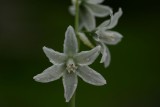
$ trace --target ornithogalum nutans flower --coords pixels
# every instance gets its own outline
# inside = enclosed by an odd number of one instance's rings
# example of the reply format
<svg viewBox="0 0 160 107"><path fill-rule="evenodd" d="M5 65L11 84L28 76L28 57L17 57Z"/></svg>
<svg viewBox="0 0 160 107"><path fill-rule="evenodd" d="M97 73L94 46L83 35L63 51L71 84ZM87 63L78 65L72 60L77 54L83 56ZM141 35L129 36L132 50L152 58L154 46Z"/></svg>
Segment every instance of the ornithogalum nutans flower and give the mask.
<svg viewBox="0 0 160 107"><path fill-rule="evenodd" d="M53 62L53 66L50 67L45 70L41 73L35 76L34 77L35 81L45 83L53 81L58 79L62 77L63 78L64 94L67 103L68 102L69 102L73 95L77 87L78 81L78 76L84 80L86 82L93 85L100 86L106 84L106 81L101 74L100 74L88 66L89 65L93 63L98 56L100 52L101 48L100 46L96 46L96 47L89 51L83 51L79 53L78 52L78 44L77 39L75 35L74 29L70 26L69 26L65 34L64 47L64 52L62 53L57 52L52 49L45 47L43 47L43 50L46 55L49 59L52 64Z"/></svg>
<svg viewBox="0 0 160 107"><path fill-rule="evenodd" d="M123 11L122 13L121 7L118 12L117 12L113 15L112 15L110 20L107 20L105 21L96 28L95 32L96 34L94 36L96 42L102 47L101 50L102 55L101 62L102 64L104 61L104 66L107 67L108 67L110 63L111 57L109 50L107 46L105 46L105 44L108 45L115 45L119 43L123 37L121 34L115 31L111 31L110 29L114 28L117 24L119 19L122 15Z"/></svg>
<svg viewBox="0 0 160 107"><path fill-rule="evenodd" d="M103 5L99 4L101 3L105 0L79 0L79 4L80 16L79 14L80 18L79 16L80 20L80 24L79 22L80 26L79 27L80 29L84 27L87 31L91 31L95 29L96 25L95 17L105 17L112 14L112 9L108 6ZM73 15L75 15L75 6L76 0L72 0L72 3L73 5L69 7L70 13Z"/></svg>

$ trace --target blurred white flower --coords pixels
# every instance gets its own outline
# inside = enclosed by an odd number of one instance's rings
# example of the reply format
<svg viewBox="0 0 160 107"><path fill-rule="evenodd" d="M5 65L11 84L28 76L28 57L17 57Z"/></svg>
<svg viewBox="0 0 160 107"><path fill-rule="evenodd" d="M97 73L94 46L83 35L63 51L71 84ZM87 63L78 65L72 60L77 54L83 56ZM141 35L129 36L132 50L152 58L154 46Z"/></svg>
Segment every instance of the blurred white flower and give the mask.
<svg viewBox="0 0 160 107"><path fill-rule="evenodd" d="M106 45L105 47L105 44L110 45L115 45L120 42L123 37L121 34L115 31L111 31L110 29L114 28L117 24L119 19L122 15L122 13L123 13L121 8L120 7L119 11L112 16L111 15L111 19L109 20L104 21L104 22L97 27L95 31L96 34L94 38L95 38L95 39L98 43L99 44L100 44L102 48L101 49L102 56L101 63L105 62L104 63L104 66L107 67L109 66L111 60L111 56L109 51L107 47Z"/></svg>
<svg viewBox="0 0 160 107"><path fill-rule="evenodd" d="M117 25L119 19L122 15L122 12L123 14L121 7L118 12L113 15L111 15L111 19L105 21L96 28L94 29L92 33L94 33L94 39L97 43L99 45L103 48L101 48L102 57L100 62L105 64L103 65L106 67L110 66L109 65L111 60L111 56L108 48L105 44L110 45L115 45L120 42L123 37L120 33L113 31L109 30L113 28ZM80 33L83 34L83 38L87 38L82 40L87 46L91 46L88 44L92 44L91 43L88 39L86 35L84 33Z"/></svg>
<svg viewBox="0 0 160 107"><path fill-rule="evenodd" d="M58 79L61 77L63 77L63 84L65 93L64 94L67 103L68 102L69 102L73 95L77 87L78 81L77 76L81 77L84 81L93 85L100 86L106 84L106 80L97 72L89 67L88 65L92 64L98 56L100 52L101 47L99 46L96 47L89 51L83 51L79 53L78 52L78 46L77 39L75 35L74 29L70 26L69 26L65 34L64 49L64 53L60 53L53 50L49 48L45 47L43 47L43 50L46 55L49 59L52 64L53 62L53 66L50 67L45 70L41 73L35 76L34 77L35 81L45 83L53 81Z"/></svg>
<svg viewBox="0 0 160 107"><path fill-rule="evenodd" d="M95 16L98 17L105 17L112 14L112 10L109 6L101 5L99 4L101 3L105 0L79 0L79 5L80 13L79 18L80 16L80 25L79 27L80 29L84 27L84 29L85 27L87 31L91 31L95 29L96 25ZM69 7L69 10L72 15L75 15L75 4L76 0L72 0L73 5Z"/></svg>

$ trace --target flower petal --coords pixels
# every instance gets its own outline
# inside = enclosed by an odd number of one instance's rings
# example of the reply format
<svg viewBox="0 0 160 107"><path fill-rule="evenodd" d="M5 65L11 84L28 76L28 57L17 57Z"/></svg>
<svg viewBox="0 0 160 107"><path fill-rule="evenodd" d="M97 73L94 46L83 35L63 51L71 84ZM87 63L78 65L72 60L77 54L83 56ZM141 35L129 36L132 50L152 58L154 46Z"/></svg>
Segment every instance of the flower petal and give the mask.
<svg viewBox="0 0 160 107"><path fill-rule="evenodd" d="M113 15L115 16L111 17L111 22L109 26L108 25L107 29L111 29L115 27L117 24L119 19L122 15L123 13L121 8L119 8L118 12Z"/></svg>
<svg viewBox="0 0 160 107"><path fill-rule="evenodd" d="M76 63L80 65L89 65L93 63L95 61L99 54L99 52L101 48L102 47L98 46L89 51L83 51L79 53L77 53L74 57Z"/></svg>
<svg viewBox="0 0 160 107"><path fill-rule="evenodd" d="M102 45L101 51L102 57L100 63L101 63L105 62L106 58L108 55L108 53L106 51L106 46L103 46L106 44L102 43L101 47Z"/></svg>
<svg viewBox="0 0 160 107"><path fill-rule="evenodd" d="M76 73L71 72L73 73L64 72L66 73L63 75L63 83L65 94L64 95L67 103L68 102L69 102L73 95L77 87L78 81Z"/></svg>
<svg viewBox="0 0 160 107"><path fill-rule="evenodd" d="M109 20L104 21L104 22L97 27L97 29L102 29L106 30L114 28L117 24L120 17L121 17L123 13L121 8L119 8L119 11L112 16L111 15L111 19Z"/></svg>
<svg viewBox="0 0 160 107"><path fill-rule="evenodd" d="M104 31L105 30L100 30L96 32L100 40L101 41L107 44L111 45L115 45L120 42L123 37L120 33L113 31L108 31L110 30Z"/></svg>
<svg viewBox="0 0 160 107"><path fill-rule="evenodd" d="M89 47L93 48L94 46L93 45L85 34L81 32L78 33L79 37L79 38L83 43Z"/></svg>
<svg viewBox="0 0 160 107"><path fill-rule="evenodd" d="M38 82L45 83L53 81L58 79L62 76L65 69L64 65L63 64L61 65L54 65L48 68L41 73L33 77L34 80Z"/></svg>
<svg viewBox="0 0 160 107"><path fill-rule="evenodd" d="M64 48L64 53L65 53L70 56L71 56L78 52L78 44L74 29L72 28L74 27L70 26L67 28L67 30L65 34Z"/></svg>
<svg viewBox="0 0 160 107"><path fill-rule="evenodd" d="M86 0L87 3L96 4L102 3L104 0Z"/></svg>
<svg viewBox="0 0 160 107"><path fill-rule="evenodd" d="M101 43L102 48L101 49L102 57L100 63L104 63L104 67L106 68L110 65L111 59L111 55L109 50L108 47L106 47L104 43Z"/></svg>
<svg viewBox="0 0 160 107"><path fill-rule="evenodd" d="M43 47L43 50L47 57L49 58L50 62L52 62L54 64L60 64L64 63L67 57L65 54L57 52L52 49L45 47Z"/></svg>
<svg viewBox="0 0 160 107"><path fill-rule="evenodd" d="M80 19L82 24L83 24L87 31L91 31L95 29L96 25L95 18L91 11L88 7L84 6L83 8L83 5L80 9Z"/></svg>
<svg viewBox="0 0 160 107"><path fill-rule="evenodd" d="M73 5L69 7L69 12L72 13L70 14L74 16L75 14L75 6Z"/></svg>
<svg viewBox="0 0 160 107"><path fill-rule="evenodd" d="M106 81L103 76L94 70L87 66L79 66L77 71L77 75L80 77L86 82L90 84L100 86L106 84Z"/></svg>
<svg viewBox="0 0 160 107"><path fill-rule="evenodd" d="M86 4L88 7L89 9L90 7L91 11L95 16L100 17L105 17L112 14L113 13L111 8L108 6L101 5L95 4Z"/></svg>

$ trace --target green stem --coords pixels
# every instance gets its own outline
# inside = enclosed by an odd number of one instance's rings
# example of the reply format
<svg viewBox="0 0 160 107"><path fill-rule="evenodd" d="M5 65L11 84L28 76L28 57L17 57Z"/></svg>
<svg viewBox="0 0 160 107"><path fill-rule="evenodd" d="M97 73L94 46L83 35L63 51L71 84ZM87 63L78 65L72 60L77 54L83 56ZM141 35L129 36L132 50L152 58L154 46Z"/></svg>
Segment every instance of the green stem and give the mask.
<svg viewBox="0 0 160 107"><path fill-rule="evenodd" d="M79 21L79 0L76 0L76 4L75 5L76 9L75 12L76 10L75 14L76 12L75 19L75 32L78 33Z"/></svg>
<svg viewBox="0 0 160 107"><path fill-rule="evenodd" d="M75 17L75 31L78 41L78 46L80 47L78 34L79 24L79 0L76 0L75 7L76 7L75 14L76 12ZM76 90L75 92L71 99L69 103L69 107L75 107L76 94Z"/></svg>
<svg viewBox="0 0 160 107"><path fill-rule="evenodd" d="M75 102L76 92L75 92L71 99L69 103L69 107L75 107Z"/></svg>

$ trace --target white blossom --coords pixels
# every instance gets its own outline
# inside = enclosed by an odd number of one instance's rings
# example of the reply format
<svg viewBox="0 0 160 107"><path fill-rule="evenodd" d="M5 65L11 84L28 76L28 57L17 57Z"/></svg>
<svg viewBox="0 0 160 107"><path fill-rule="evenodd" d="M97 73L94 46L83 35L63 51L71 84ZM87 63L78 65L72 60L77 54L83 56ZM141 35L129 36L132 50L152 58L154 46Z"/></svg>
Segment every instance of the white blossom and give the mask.
<svg viewBox="0 0 160 107"><path fill-rule="evenodd" d="M94 33L93 37L94 39L97 43L99 45L102 47L101 50L102 57L100 63L104 63L104 66L107 67L109 66L111 59L111 55L107 46L105 45L115 45L119 43L123 37L121 34L115 31L111 31L110 29L114 28L118 23L119 18L122 16L122 9L120 8L118 12L117 12L113 15L111 15L111 19L105 21L96 28L94 29L92 33ZM89 46L88 44L90 44L90 41L87 39L83 39L83 42ZM87 38L87 37L83 32L83 38Z"/></svg>
<svg viewBox="0 0 160 107"><path fill-rule="evenodd" d="M79 0L79 4L80 16L79 14L80 18L80 24L79 28L82 29L84 27L87 31L91 31L95 29L96 25L95 17L105 17L112 14L112 9L108 6L103 5L99 4L101 3L105 0ZM69 7L69 10L72 15L75 15L75 4L76 0L72 0L72 3L73 5Z"/></svg>
<svg viewBox="0 0 160 107"><path fill-rule="evenodd" d="M62 77L63 78L64 94L67 103L68 102L69 102L73 95L77 87L78 81L77 75L78 76L84 80L86 82L93 85L100 86L106 84L106 81L103 76L88 66L94 62L98 56L100 52L101 48L100 46L96 46L96 47L89 51L83 51L79 53L78 52L78 44L77 39L75 35L74 29L70 26L69 26L65 34L64 48L64 52L62 53L57 52L52 49L45 47L43 47L43 50L46 55L49 59L52 64L53 62L53 66L50 67L45 70L41 73L33 77L37 82L45 83L53 81L58 79Z"/></svg>
<svg viewBox="0 0 160 107"><path fill-rule="evenodd" d="M107 47L106 45L105 47L105 43L107 45L115 45L120 42L123 37L121 34L115 31L113 31L109 30L113 28L117 25L119 19L122 15L122 12L123 14L121 7L118 12L113 15L110 20L107 20L105 21L96 28L95 33L96 33L95 37L94 37L98 44L100 44L102 48L101 49L102 56L101 63L105 62L104 63L104 66L107 67L109 66L111 60L111 56L109 51Z"/></svg>

